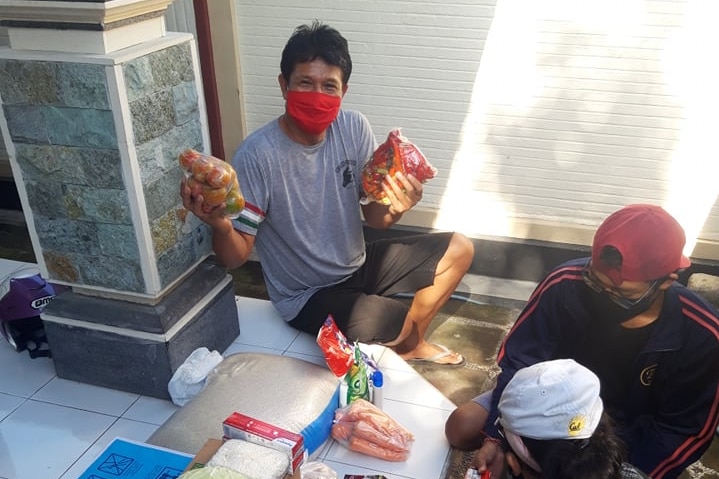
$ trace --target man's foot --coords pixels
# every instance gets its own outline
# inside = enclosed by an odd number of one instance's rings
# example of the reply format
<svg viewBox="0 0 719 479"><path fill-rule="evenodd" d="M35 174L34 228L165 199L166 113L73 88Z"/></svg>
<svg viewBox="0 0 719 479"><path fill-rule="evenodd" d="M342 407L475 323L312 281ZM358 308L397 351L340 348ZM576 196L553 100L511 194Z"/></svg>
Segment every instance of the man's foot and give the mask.
<svg viewBox="0 0 719 479"><path fill-rule="evenodd" d="M411 362L429 362L441 365L459 365L463 364L465 360L462 355L449 349L441 344L425 342L413 351L405 354L400 355L404 360Z"/></svg>

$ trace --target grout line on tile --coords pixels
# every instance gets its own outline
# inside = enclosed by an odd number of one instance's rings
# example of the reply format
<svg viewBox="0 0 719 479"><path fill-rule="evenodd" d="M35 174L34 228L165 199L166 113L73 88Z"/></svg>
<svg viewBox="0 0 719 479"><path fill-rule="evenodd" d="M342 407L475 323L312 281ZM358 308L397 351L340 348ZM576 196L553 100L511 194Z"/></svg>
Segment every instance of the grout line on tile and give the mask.
<svg viewBox="0 0 719 479"><path fill-rule="evenodd" d="M124 417L124 415L128 413L131 408L136 405L141 398L145 396L139 395L138 396L138 397L133 400L129 406L125 409L119 417Z"/></svg>
<svg viewBox="0 0 719 479"><path fill-rule="evenodd" d="M59 377L57 375L53 375L52 377L48 379L45 383L38 387L35 391L30 394L27 399L33 399L35 395L39 393L42 389L51 383L54 379Z"/></svg>
<svg viewBox="0 0 719 479"><path fill-rule="evenodd" d="M385 398L382 400L386 403L391 402L401 404L405 404L441 411L451 412L457 407L455 406L448 409L444 407L440 406L435 406L417 403L411 401L392 398Z"/></svg>
<svg viewBox="0 0 719 479"><path fill-rule="evenodd" d="M10 416L11 415L21 407L31 400L30 398L26 398L21 396L11 395L13 394L1 393L16 398L17 398L21 400L18 405L10 410L6 415L1 418L0 419L0 423ZM0 479L2 479L1 476Z"/></svg>
<svg viewBox="0 0 719 479"><path fill-rule="evenodd" d="M48 400L29 398L28 401L41 404L46 404L63 408L74 409L72 410L80 411L112 418L118 419L122 416L117 416L113 414L109 414L75 406L64 404L59 403Z"/></svg>
<svg viewBox="0 0 719 479"><path fill-rule="evenodd" d="M116 417L114 421L98 435L95 439L83 452L78 455L75 459L58 477L61 477L69 472L71 468L87 454L90 452L90 451L107 432L118 422L120 418Z"/></svg>

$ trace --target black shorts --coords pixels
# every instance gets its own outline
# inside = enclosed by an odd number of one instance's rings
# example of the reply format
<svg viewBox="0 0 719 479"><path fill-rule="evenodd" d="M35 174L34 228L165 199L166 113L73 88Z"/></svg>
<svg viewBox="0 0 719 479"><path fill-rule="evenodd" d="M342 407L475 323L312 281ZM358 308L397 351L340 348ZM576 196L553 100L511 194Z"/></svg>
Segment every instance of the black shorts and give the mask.
<svg viewBox="0 0 719 479"><path fill-rule="evenodd" d="M294 328L316 335L327 316L331 313L337 325L349 340L367 343L383 343L392 341L399 336L409 309L408 304L391 297L399 293L411 293L433 284L437 265L446 252L453 233L432 233L381 240L366 244L366 262L346 281L319 291L313 295L300 312L289 324Z"/></svg>

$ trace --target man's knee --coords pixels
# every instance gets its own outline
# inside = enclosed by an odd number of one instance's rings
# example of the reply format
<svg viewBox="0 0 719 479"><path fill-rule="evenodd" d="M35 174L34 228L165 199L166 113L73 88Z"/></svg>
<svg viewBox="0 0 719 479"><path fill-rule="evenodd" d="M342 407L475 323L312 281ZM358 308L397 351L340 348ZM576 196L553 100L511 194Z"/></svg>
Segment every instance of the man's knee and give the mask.
<svg viewBox="0 0 719 479"><path fill-rule="evenodd" d="M456 263L460 265L465 269L469 269L474 256L474 246L472 240L460 233L453 233L453 234L448 247L447 254Z"/></svg>
<svg viewBox="0 0 719 479"><path fill-rule="evenodd" d="M472 401L461 405L451 413L445 425L445 434L450 445L458 449L470 450L478 448L481 444L483 437L482 433L488 414L488 410L476 403Z"/></svg>

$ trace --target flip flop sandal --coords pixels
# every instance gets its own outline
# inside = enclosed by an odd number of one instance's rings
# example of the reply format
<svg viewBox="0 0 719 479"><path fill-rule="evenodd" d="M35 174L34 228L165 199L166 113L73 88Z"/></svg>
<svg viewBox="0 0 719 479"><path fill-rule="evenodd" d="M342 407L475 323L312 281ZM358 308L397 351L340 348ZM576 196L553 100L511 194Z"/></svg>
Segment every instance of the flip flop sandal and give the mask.
<svg viewBox="0 0 719 479"><path fill-rule="evenodd" d="M425 358L414 358L407 361L414 362L428 362L440 365L447 366L457 366L461 365L465 362L465 358L461 354L451 351L450 349L443 345L435 343L430 343L434 346L441 350L441 351L429 357ZM445 358L453 355L457 355L460 359L456 362L441 362L441 359Z"/></svg>

